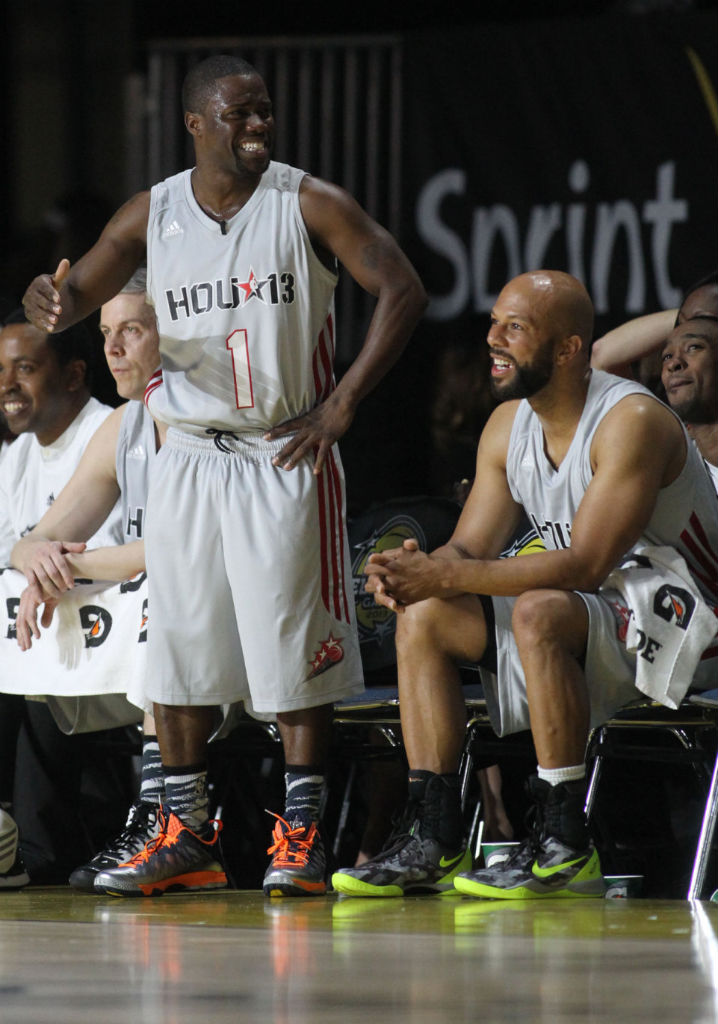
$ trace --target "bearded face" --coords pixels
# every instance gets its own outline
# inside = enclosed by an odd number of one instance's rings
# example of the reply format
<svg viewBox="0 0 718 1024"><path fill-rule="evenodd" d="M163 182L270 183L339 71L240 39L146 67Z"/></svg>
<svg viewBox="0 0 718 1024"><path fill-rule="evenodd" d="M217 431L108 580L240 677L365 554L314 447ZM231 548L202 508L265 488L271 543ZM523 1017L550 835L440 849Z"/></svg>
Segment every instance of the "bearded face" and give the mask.
<svg viewBox="0 0 718 1024"><path fill-rule="evenodd" d="M531 360L521 362L499 351L492 350L491 354L494 368L490 383L492 394L500 401L532 397L546 385L552 376L553 368L553 340L549 340L535 354Z"/></svg>

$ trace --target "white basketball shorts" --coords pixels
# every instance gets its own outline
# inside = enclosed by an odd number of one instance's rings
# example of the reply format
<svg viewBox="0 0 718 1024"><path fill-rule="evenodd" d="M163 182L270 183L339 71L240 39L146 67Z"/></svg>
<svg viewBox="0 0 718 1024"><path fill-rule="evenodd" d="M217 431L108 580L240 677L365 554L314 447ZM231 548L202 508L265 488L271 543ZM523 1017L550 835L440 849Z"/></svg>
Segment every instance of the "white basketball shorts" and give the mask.
<svg viewBox="0 0 718 1024"><path fill-rule="evenodd" d="M265 442L260 434L199 437L172 428L156 459L150 486L145 544L149 587L148 671L145 692L150 701L173 705L215 705L244 701L247 710L263 715L308 708L340 700L363 690L345 520L344 478L337 450L333 449L319 477L313 475L311 458L290 471L274 467L270 462L287 441Z"/></svg>
<svg viewBox="0 0 718 1024"><path fill-rule="evenodd" d="M635 654L629 653L617 635L616 620L607 602L597 594L578 593L588 609L589 627L584 672L590 699L590 729L596 728L610 718L618 709L641 696L635 685ZM525 678L518 650L511 626L514 597L494 597L492 601L495 619L497 669L496 675L481 667L480 672L489 714L494 729L499 736L530 729L530 723Z"/></svg>

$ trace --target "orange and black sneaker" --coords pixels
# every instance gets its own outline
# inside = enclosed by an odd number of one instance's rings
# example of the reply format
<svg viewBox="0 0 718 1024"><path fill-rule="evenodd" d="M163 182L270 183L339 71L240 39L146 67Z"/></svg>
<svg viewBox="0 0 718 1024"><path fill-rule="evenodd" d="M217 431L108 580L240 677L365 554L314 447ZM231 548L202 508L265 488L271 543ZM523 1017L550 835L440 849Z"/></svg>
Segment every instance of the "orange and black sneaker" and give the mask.
<svg viewBox="0 0 718 1024"><path fill-rule="evenodd" d="M227 877L218 856L218 840L221 822L208 822L209 833L207 837L200 836L188 827L167 807L160 811L161 832L126 862L97 875L94 887L105 893L116 896L154 896L166 893L227 888Z"/></svg>
<svg viewBox="0 0 718 1024"><path fill-rule="evenodd" d="M266 896L299 896L322 895L326 892L326 858L323 843L315 821L305 825L297 819L290 823L276 813L277 822L273 831L273 842L267 852L273 857L264 877L263 889Z"/></svg>

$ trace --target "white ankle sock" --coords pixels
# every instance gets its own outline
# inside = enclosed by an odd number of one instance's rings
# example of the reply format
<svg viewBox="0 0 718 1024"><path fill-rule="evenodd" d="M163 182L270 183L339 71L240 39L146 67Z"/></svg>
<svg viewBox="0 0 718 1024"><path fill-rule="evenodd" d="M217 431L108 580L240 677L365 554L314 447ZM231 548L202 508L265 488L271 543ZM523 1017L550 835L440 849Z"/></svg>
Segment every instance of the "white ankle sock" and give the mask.
<svg viewBox="0 0 718 1024"><path fill-rule="evenodd" d="M585 763L580 765L570 766L553 769L544 769L537 765L537 773L539 778L547 782L553 787L561 783L578 780L584 778L586 773Z"/></svg>

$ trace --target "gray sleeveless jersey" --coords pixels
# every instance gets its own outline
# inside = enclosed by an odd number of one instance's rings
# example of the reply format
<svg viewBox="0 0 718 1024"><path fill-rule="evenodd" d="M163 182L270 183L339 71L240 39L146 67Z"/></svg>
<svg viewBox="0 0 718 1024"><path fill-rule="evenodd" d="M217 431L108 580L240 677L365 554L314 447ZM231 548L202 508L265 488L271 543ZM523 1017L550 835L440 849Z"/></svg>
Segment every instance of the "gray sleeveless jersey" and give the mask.
<svg viewBox="0 0 718 1024"><path fill-rule="evenodd" d="M603 417L623 398L631 394L644 394L657 401L654 395L641 385L601 371L593 370L584 409L568 452L556 471L545 455L543 434L540 422L526 399L519 404L512 428L507 459L507 478L514 499L522 505L549 550L570 547L571 526L578 507L591 480L590 447L596 430ZM673 483L660 491L652 516L640 542L675 547L684 558L704 598L712 605L718 604L718 498L702 459L695 446L687 438L687 457L683 470Z"/></svg>
<svg viewBox="0 0 718 1024"><path fill-rule="evenodd" d="M333 389L334 331L333 298L337 277L320 262L312 247L299 207L299 187L305 172L273 161L248 202L232 219L221 225L205 215L194 197L189 169L152 187L147 236L148 290L156 311L160 336L161 368L148 385L145 400L155 417L192 433L204 433L207 428L237 432L261 431L310 410Z"/></svg>
<svg viewBox="0 0 718 1024"><path fill-rule="evenodd" d="M150 468L156 453L154 421L141 401L129 401L121 420L116 450L116 474L121 496L123 538L125 543L143 538Z"/></svg>

